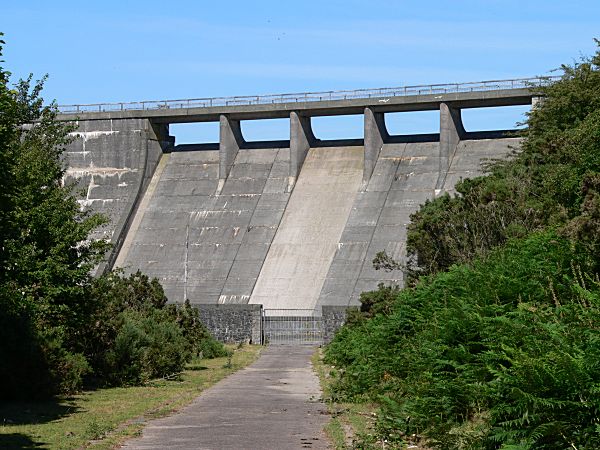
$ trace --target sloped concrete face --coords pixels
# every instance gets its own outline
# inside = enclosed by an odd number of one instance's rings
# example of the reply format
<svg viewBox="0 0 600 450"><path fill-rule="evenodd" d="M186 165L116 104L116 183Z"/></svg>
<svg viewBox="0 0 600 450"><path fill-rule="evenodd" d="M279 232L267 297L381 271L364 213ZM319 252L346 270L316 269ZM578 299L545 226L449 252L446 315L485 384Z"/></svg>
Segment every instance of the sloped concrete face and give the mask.
<svg viewBox="0 0 600 450"><path fill-rule="evenodd" d="M439 143L384 144L368 184L361 189L363 170L363 147L329 148L310 149L292 194L287 192L290 156L289 149L265 149L239 150L227 179L218 196L219 172L219 151L176 151L163 157L142 201L118 262L129 271L141 270L160 279L170 301L180 302L187 298L193 303L226 304L260 303L266 308L291 308L310 309L326 305L358 305L361 292L376 288L379 283L403 285L402 271L376 271L371 264L377 252L384 250L395 259L404 262L406 257L406 229L412 213L425 201L445 192L454 193L454 185L459 179L480 175L482 160L503 157L519 143L518 139L491 140L461 141L451 156L448 170L441 173ZM441 174L445 182L442 190L435 187Z"/></svg>
<svg viewBox="0 0 600 450"><path fill-rule="evenodd" d="M63 155L64 161L67 168L63 180L64 184L75 184L80 194L79 203L83 209L100 213L106 216L109 222L90 236L94 239L102 239L112 242L116 248L124 236L128 221L138 199L150 178L167 142L160 141L149 121L145 119L131 119L127 120L97 120L77 122L78 129L72 133L74 140L67 147ZM98 270L102 270L106 263L102 263Z"/></svg>
<svg viewBox="0 0 600 450"><path fill-rule="evenodd" d="M399 270L388 272L373 269L372 261L378 252L383 251L401 263L406 262L406 231L411 215L427 200L440 195L444 192L455 193L454 186L461 178L471 178L482 174L481 164L483 160L503 158L519 144L519 139L461 141L457 145L454 154L450 155L449 168L445 170L446 165L439 162L447 157L439 154L439 142L427 143L388 144L384 145L366 190L357 193L319 297L317 305L358 305L361 292L376 289L379 283L403 286L403 273ZM439 178L445 179L442 189L436 188ZM441 175L440 168L445 171Z"/></svg>
<svg viewBox="0 0 600 450"><path fill-rule="evenodd" d="M339 240L362 180L363 166L363 149L359 147L344 147L340 148L313 148L309 151L282 220L265 261L250 301L251 303L262 304L265 309L275 308L314 309L326 275L336 251Z"/></svg>
<svg viewBox="0 0 600 450"><path fill-rule="evenodd" d="M156 186L142 202L146 207L138 209L139 223L126 254L118 257L127 271L141 270L148 274L159 278L170 301L181 302L187 298L193 303L231 304L248 302L267 252L287 204L289 195L286 191L289 171L289 149L265 149L239 150L232 165L227 179L217 195L219 184L219 151L175 151L170 154L164 168L151 182Z"/></svg>

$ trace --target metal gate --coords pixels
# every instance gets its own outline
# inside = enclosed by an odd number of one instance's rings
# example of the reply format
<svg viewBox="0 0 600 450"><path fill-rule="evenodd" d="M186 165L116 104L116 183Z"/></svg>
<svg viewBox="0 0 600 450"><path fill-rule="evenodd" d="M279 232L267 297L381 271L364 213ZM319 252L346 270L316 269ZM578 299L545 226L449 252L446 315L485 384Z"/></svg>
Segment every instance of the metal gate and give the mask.
<svg viewBox="0 0 600 450"><path fill-rule="evenodd" d="M320 345L323 341L323 328L322 317L320 311L309 309L264 309L262 319L263 343L277 345Z"/></svg>

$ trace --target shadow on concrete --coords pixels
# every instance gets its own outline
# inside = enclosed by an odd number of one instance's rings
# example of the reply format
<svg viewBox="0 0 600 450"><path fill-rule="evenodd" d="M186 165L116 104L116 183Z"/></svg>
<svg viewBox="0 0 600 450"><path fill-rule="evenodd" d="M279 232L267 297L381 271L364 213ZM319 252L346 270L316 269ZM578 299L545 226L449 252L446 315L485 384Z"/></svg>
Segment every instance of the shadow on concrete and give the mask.
<svg viewBox="0 0 600 450"><path fill-rule="evenodd" d="M479 131L471 132L467 131L465 136L460 140L475 140L490 139L513 138L518 137L522 135L523 130L514 129L510 130L501 130L483 131Z"/></svg>
<svg viewBox="0 0 600 450"><path fill-rule="evenodd" d="M440 133L432 133L430 134L423 134L401 135L391 135L385 139L384 143L414 143L435 142L439 142L440 138Z"/></svg>
<svg viewBox="0 0 600 450"><path fill-rule="evenodd" d="M515 137L519 137L521 130L500 130L484 131L466 132L461 140L472 140L495 139ZM440 138L440 133L431 133L429 134L395 135L390 136L385 139L385 143L397 144L402 143L414 143L439 142ZM267 149L290 148L290 140L275 140L273 141L246 141L241 145L240 149ZM324 140L318 139L313 143L312 147L337 147L360 146L364 146L364 139L358 138L353 139L344 139ZM219 150L219 143L200 143L198 144L180 144L173 147L172 152L209 151Z"/></svg>
<svg viewBox="0 0 600 450"><path fill-rule="evenodd" d="M179 144L174 146L171 150L171 152L179 152L202 151L210 151L219 150L219 143L204 143L200 144Z"/></svg>

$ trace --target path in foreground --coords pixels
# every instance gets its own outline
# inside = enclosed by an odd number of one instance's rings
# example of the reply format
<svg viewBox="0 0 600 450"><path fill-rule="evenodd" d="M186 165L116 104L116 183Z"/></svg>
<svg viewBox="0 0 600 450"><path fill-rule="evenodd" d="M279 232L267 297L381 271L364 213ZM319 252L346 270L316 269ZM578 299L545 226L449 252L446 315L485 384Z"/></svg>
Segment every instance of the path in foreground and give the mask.
<svg viewBox="0 0 600 450"><path fill-rule="evenodd" d="M273 449L327 449L328 445L322 429L328 419L326 407L319 401L321 394L318 379L312 370L310 360L315 348L305 347L271 346L264 350L256 362L223 380L201 394L193 403L176 414L166 418L150 421L144 429L142 437L128 442L123 448L130 449Z"/></svg>

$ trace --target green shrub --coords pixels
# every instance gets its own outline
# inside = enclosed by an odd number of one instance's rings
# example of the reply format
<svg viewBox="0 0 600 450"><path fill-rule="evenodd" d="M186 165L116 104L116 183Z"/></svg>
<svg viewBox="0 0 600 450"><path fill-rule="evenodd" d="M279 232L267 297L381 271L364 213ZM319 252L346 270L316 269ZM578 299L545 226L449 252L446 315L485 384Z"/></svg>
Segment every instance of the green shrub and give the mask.
<svg viewBox="0 0 600 450"><path fill-rule="evenodd" d="M578 239L584 240L595 250L599 250L600 210L598 173L600 169L600 51L594 56L583 60L571 66L563 66L562 80L538 89L544 101L528 115L527 125L520 151L507 160L496 161L488 165L486 176L461 181L456 186L457 196L444 195L428 202L412 215L407 234L407 252L411 256L408 274L411 280L423 274L430 274L446 270L454 264L468 262L511 239L550 227L565 227Z"/></svg>
<svg viewBox="0 0 600 450"><path fill-rule="evenodd" d="M133 311L128 311L120 314L121 325L118 330L114 343L104 355L104 371L109 382L115 385L132 384L139 384L154 378L162 377L180 372L189 358L186 341L177 325L158 312L148 315L143 315L139 312Z"/></svg>
<svg viewBox="0 0 600 450"><path fill-rule="evenodd" d="M224 345L214 339L204 325L201 323L198 309L192 306L187 299L183 305L168 305L166 310L170 317L177 323L188 342L189 351L197 356L201 355L205 358L213 358L227 356L228 352Z"/></svg>
<svg viewBox="0 0 600 450"><path fill-rule="evenodd" d="M94 280L90 288L90 300L96 308L90 319L90 325L80 339L81 350L87 355L93 368L96 383L116 385L141 383L153 378L166 376L181 371L193 354L208 358L227 355L227 351L223 345L215 341L199 320L199 311L187 302L183 305L167 304L163 289L156 279L151 279L139 271L128 276L117 270L108 273Z"/></svg>

